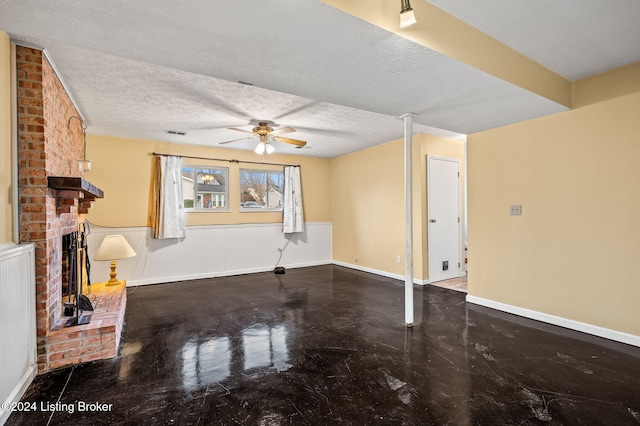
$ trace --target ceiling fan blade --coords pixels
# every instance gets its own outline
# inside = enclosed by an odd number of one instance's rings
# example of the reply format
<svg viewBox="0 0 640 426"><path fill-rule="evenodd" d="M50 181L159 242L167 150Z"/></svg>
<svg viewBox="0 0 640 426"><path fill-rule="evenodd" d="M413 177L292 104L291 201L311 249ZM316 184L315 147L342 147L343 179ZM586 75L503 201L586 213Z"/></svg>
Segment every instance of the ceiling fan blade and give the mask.
<svg viewBox="0 0 640 426"><path fill-rule="evenodd" d="M239 131L240 132L253 134L253 132L242 129L236 128L226 128L229 130Z"/></svg>
<svg viewBox="0 0 640 426"><path fill-rule="evenodd" d="M270 131L270 135L275 136L289 133L294 132L297 130L291 127L282 127L284 128L277 129L271 132Z"/></svg>
<svg viewBox="0 0 640 426"><path fill-rule="evenodd" d="M221 142L218 144L226 144L239 141L252 139L252 137L246 137L244 138L243 138L232 140Z"/></svg>
<svg viewBox="0 0 640 426"><path fill-rule="evenodd" d="M295 139L287 138L276 136L272 138L277 141L294 145L299 146L301 147L306 145L308 143L305 141Z"/></svg>

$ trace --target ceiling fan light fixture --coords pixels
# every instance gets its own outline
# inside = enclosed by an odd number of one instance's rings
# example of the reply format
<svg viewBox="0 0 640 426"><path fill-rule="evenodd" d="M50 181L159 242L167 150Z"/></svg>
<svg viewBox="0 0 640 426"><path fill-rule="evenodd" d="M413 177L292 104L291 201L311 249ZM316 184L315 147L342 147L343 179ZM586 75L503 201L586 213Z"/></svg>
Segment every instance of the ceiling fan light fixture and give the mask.
<svg viewBox="0 0 640 426"><path fill-rule="evenodd" d="M274 130L272 126L274 126L273 122L267 121L261 121L250 131L240 128L230 127L227 129L251 135L244 138L220 142L221 145L252 138L258 138L259 142L254 151L260 155L265 153L270 154L276 151L270 142L274 141L293 145L297 147L305 146L308 143L305 141L279 136L285 134L297 131L291 127L282 127Z"/></svg>
<svg viewBox="0 0 640 426"><path fill-rule="evenodd" d="M413 9L411 7L409 0L401 0L400 23L399 28L405 28L414 24L417 23Z"/></svg>
<svg viewBox="0 0 640 426"><path fill-rule="evenodd" d="M271 154L271 153L275 152L275 149L271 144L267 143L266 142L265 147L267 154Z"/></svg>

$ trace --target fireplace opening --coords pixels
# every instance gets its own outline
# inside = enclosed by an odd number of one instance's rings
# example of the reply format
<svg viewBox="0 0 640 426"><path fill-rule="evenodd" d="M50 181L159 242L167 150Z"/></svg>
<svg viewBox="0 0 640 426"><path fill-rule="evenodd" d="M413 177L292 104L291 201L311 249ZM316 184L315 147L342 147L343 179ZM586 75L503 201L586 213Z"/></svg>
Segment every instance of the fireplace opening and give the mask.
<svg viewBox="0 0 640 426"><path fill-rule="evenodd" d="M88 256L86 244L86 239L87 233L75 231L62 236L62 273L61 298L63 305L63 316L70 317L65 323L65 327L86 324L90 322L93 310L92 304L89 298L83 294L83 286L85 279L88 284Z"/></svg>

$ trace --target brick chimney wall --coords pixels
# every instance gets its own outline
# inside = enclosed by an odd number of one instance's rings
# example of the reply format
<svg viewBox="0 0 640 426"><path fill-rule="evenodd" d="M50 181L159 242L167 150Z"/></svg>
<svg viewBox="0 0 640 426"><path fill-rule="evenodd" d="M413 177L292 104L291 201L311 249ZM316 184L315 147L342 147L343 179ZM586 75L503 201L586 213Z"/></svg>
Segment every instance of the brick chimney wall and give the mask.
<svg viewBox="0 0 640 426"><path fill-rule="evenodd" d="M36 311L38 346L38 363L40 372L51 369L46 336L63 321L61 295L62 281L61 236L77 230L80 219L76 207L71 209L71 213L56 213L56 191L47 187L47 176L82 177L76 162L83 157L84 144L81 120L69 118L79 115L72 102L46 57L41 50L18 46L16 50L17 74L17 98L20 222L20 241L35 243L36 271Z"/></svg>

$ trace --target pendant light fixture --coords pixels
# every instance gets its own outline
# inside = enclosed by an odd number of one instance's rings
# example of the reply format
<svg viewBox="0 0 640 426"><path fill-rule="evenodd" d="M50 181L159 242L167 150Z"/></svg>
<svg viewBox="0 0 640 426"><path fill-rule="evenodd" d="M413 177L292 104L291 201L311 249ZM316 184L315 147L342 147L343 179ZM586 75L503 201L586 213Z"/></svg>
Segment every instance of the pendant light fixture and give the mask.
<svg viewBox="0 0 640 426"><path fill-rule="evenodd" d="M410 0L401 0L400 24L399 27L401 28L405 28L414 24L417 22L414 12L410 4Z"/></svg>

